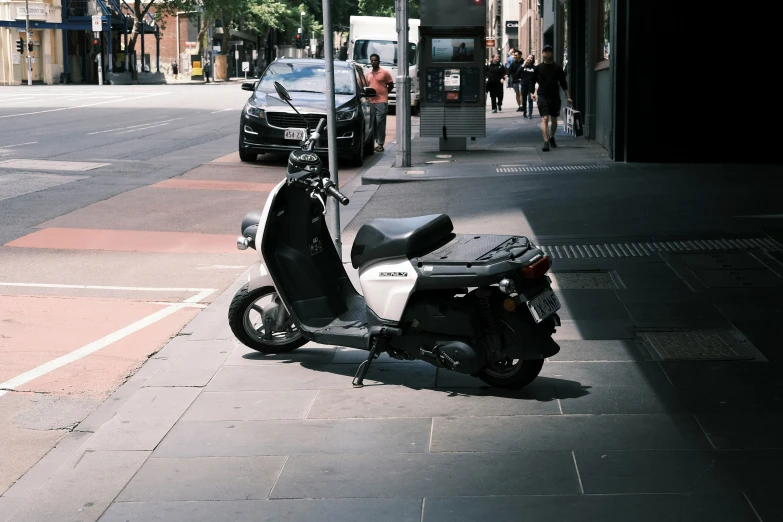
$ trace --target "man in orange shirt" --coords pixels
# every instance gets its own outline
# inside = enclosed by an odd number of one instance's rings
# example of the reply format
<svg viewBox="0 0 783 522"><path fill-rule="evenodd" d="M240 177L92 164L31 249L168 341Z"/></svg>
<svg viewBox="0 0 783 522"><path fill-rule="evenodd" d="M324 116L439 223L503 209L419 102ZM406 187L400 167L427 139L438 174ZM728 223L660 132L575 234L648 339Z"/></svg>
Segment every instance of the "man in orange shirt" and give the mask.
<svg viewBox="0 0 783 522"><path fill-rule="evenodd" d="M375 89L377 96L371 98L371 114L374 122L376 146L374 151L382 152L384 148L386 129L386 120L388 109L388 95L394 86L393 79L389 71L380 67L380 58L378 54L371 54L370 59L373 68L364 75L371 88Z"/></svg>

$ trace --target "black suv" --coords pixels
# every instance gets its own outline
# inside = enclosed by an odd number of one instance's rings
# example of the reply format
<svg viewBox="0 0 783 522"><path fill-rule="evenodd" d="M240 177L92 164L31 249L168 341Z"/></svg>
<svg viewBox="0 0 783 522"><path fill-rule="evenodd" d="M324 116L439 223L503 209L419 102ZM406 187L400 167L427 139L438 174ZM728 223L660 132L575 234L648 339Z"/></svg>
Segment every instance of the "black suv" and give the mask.
<svg viewBox="0 0 783 522"><path fill-rule="evenodd" d="M242 111L240 120L239 153L241 161L254 161L258 154L296 150L304 136L305 123L277 94L274 87L276 81L282 84L291 95L293 104L307 121L307 125L312 131L321 118L326 118L326 74L324 60L314 59L285 59L272 61L258 82L242 84L242 88L253 92ZM374 153L374 127L371 116L370 98L375 92L367 84L361 67L351 62L334 61L335 103L337 115L337 145L338 157L350 159L355 165L361 165L365 156ZM327 129L325 125L319 141L314 148L315 153L327 155Z"/></svg>

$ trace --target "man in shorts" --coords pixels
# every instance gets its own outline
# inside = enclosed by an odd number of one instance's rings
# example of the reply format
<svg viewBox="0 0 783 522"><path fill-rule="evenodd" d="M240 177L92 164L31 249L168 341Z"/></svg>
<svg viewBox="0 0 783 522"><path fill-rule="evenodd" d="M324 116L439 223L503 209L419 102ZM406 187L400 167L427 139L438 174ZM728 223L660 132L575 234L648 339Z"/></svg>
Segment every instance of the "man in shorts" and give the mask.
<svg viewBox="0 0 783 522"><path fill-rule="evenodd" d="M547 44L542 49L542 62L535 66L533 77L530 81L531 100L537 101L538 109L542 119L541 127L544 141L542 151L549 151L551 147L557 147L554 136L557 129L557 120L561 107L559 87L563 89L568 103L572 103L569 93L564 70L553 59L553 47ZM551 119L551 130L548 128ZM538 89L536 92L536 84L538 84Z"/></svg>
<svg viewBox="0 0 783 522"><path fill-rule="evenodd" d="M523 112L522 89L521 85L522 65L523 67L522 53L518 50L514 50L514 59L508 69L508 74L512 82L512 87L516 96L518 107L517 112Z"/></svg>

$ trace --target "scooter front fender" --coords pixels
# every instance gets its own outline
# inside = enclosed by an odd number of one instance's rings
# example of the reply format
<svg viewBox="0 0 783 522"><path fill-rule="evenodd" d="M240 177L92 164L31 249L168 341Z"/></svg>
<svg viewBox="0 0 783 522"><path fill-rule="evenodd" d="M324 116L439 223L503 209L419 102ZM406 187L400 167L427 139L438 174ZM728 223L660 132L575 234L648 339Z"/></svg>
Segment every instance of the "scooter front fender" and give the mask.
<svg viewBox="0 0 783 522"><path fill-rule="evenodd" d="M259 262L252 267L248 277L248 289L251 291L266 286L274 287L274 283L263 262Z"/></svg>

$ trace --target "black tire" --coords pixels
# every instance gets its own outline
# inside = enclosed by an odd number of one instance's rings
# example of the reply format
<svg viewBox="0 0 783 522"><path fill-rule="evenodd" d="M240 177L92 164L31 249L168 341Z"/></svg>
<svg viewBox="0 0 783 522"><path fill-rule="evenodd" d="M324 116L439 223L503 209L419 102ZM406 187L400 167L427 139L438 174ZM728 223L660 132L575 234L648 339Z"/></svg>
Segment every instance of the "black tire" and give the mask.
<svg viewBox="0 0 783 522"><path fill-rule="evenodd" d="M508 389L518 389L526 386L532 382L539 374L544 364L544 359L526 359L528 360L507 361L503 361L504 365L499 364L495 366L482 369L477 376L486 383L494 387Z"/></svg>
<svg viewBox="0 0 783 522"><path fill-rule="evenodd" d="M360 167L363 165L365 152L364 142L365 134L363 129L362 132L357 149L354 153L349 162L354 166Z"/></svg>
<svg viewBox="0 0 783 522"><path fill-rule="evenodd" d="M251 349L264 353L270 354L291 352L309 342L300 331L289 332L287 337L279 338L271 341L265 341L261 338L263 328L255 329L250 319L250 313L254 304L263 297L276 294L274 287L268 286L258 288L251 291L247 283L234 296L228 310L228 319L231 330L238 340Z"/></svg>
<svg viewBox="0 0 783 522"><path fill-rule="evenodd" d="M240 149L239 152L239 156L241 161L244 162L253 162L257 160L257 154L244 151Z"/></svg>

